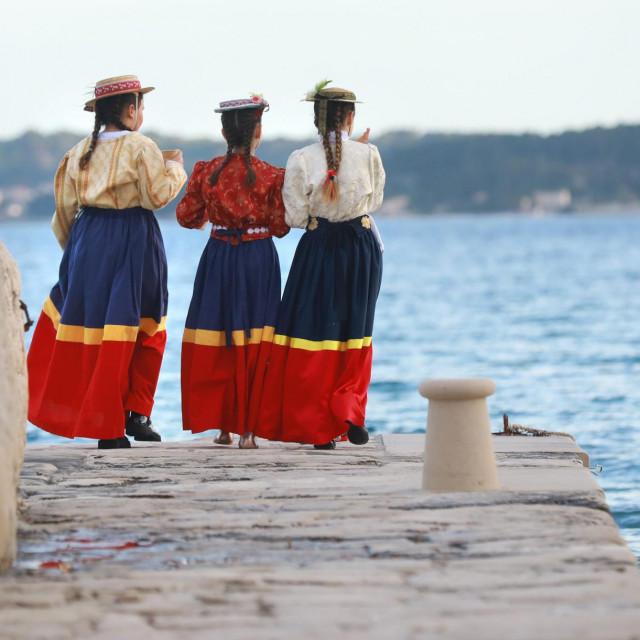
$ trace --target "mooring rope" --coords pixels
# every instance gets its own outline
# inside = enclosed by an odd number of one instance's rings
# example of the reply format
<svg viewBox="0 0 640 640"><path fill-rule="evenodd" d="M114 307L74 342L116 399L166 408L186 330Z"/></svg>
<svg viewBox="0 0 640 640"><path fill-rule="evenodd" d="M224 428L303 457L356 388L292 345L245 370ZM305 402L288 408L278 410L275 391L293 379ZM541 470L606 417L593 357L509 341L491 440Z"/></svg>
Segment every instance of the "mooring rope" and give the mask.
<svg viewBox="0 0 640 640"><path fill-rule="evenodd" d="M497 433L496 435L526 435L539 436L541 437L555 435L568 437L575 441L575 437L569 433L558 431L551 431L532 428L517 424L510 424L508 414L504 412L503 417L503 423L504 427L502 432Z"/></svg>

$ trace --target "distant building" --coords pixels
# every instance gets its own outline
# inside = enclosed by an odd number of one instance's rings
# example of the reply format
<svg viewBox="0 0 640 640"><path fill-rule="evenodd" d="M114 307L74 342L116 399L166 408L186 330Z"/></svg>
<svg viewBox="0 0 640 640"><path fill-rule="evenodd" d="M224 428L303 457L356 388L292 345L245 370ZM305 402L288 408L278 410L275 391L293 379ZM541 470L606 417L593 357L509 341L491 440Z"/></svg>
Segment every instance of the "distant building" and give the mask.
<svg viewBox="0 0 640 640"><path fill-rule="evenodd" d="M570 211L572 203L572 195L570 189L563 189L548 191L535 191L532 196L526 196L521 199L520 204L521 211L536 213L557 213Z"/></svg>
<svg viewBox="0 0 640 640"><path fill-rule="evenodd" d="M20 185L11 186L0 188L0 220L5 219L14 219L24 217L42 216L43 214L51 215L55 206L53 198L53 183L43 183L35 187Z"/></svg>

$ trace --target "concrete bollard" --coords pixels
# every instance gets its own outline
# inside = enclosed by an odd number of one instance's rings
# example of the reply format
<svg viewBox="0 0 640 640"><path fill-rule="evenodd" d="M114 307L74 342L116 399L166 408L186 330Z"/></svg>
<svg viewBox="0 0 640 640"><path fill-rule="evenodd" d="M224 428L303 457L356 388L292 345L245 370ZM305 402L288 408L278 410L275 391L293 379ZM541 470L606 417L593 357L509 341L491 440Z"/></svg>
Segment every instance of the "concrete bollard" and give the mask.
<svg viewBox="0 0 640 640"><path fill-rule="evenodd" d="M25 446L28 391L24 344L24 322L20 305L20 279L17 265L0 240L0 571L8 568L16 555L17 493L20 472L22 467Z"/></svg>
<svg viewBox="0 0 640 640"><path fill-rule="evenodd" d="M419 386L420 395L429 399L422 489L429 491L456 492L482 491L499 489L497 472L486 399L495 392L495 383L487 378L424 380Z"/></svg>

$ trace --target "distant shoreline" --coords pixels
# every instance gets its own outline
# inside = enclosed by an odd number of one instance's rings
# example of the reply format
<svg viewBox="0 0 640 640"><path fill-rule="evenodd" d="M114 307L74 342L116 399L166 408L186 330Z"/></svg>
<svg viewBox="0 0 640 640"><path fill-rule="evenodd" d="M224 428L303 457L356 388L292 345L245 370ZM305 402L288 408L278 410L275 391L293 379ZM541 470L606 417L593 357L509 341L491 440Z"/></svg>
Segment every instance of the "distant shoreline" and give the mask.
<svg viewBox="0 0 640 640"><path fill-rule="evenodd" d="M640 210L640 136L640 125L622 125L612 128L595 128L549 135L527 134L421 134L405 130L376 135L371 140L380 150L386 172L385 201L379 217L431 214L514 212L531 212L535 214L634 213ZM21 137L0 142L0 217L50 217L54 209L53 180L60 160L69 149L85 136L68 133L44 135L30 131ZM188 174L196 162L224 154L226 147L222 141L214 139L188 139L149 132L160 148L182 148ZM276 166L285 166L292 151L313 142L313 137L301 139L266 138L257 153L261 159Z"/></svg>

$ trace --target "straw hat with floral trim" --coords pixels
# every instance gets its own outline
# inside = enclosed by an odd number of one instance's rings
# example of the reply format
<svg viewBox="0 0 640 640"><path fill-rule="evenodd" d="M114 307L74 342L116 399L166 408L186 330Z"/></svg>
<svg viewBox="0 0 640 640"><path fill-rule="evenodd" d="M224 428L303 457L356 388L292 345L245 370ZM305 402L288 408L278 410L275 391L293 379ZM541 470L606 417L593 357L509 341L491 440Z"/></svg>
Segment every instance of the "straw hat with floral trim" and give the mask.
<svg viewBox="0 0 640 640"><path fill-rule="evenodd" d="M349 90L341 88L327 86L332 80L323 80L317 84L312 91L307 92L306 96L302 101L319 102L318 127L322 135L326 130L327 104L329 101L354 103L363 103L356 99L355 93Z"/></svg>
<svg viewBox="0 0 640 640"><path fill-rule="evenodd" d="M258 120L262 113L269 110L269 104L262 94L250 93L250 98L243 98L221 102L219 103L219 107L213 110L217 113L223 113L229 111L243 109L257 109L256 118Z"/></svg>
<svg viewBox="0 0 640 640"><path fill-rule="evenodd" d="M136 93L145 94L155 89L155 87L142 87L137 75L124 75L105 79L97 82L93 91L94 97L85 103L84 111L94 112L97 100L121 94L130 93Z"/></svg>

